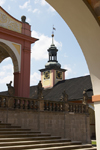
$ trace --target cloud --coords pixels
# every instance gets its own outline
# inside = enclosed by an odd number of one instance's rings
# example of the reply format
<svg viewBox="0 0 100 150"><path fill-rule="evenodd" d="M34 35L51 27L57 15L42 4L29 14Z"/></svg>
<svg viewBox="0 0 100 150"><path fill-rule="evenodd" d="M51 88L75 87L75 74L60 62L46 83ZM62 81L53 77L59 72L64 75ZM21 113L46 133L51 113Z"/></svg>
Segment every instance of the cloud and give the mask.
<svg viewBox="0 0 100 150"><path fill-rule="evenodd" d="M10 81L13 81L13 75L8 75L10 76L5 76L1 79L0 80L0 84L4 84L7 85L5 84L10 83Z"/></svg>
<svg viewBox="0 0 100 150"><path fill-rule="evenodd" d="M27 23L31 22L31 19L30 18L26 18L26 22L29 22Z"/></svg>
<svg viewBox="0 0 100 150"><path fill-rule="evenodd" d="M44 0L34 0L35 5L36 4L39 4L43 6L48 5L48 3Z"/></svg>
<svg viewBox="0 0 100 150"><path fill-rule="evenodd" d="M5 2L7 0L0 0L0 6L2 6Z"/></svg>
<svg viewBox="0 0 100 150"><path fill-rule="evenodd" d="M35 13L40 13L40 10L36 8L33 10L30 3L30 0L26 1L23 5L19 5L19 8L22 9L27 9L27 11Z"/></svg>
<svg viewBox="0 0 100 150"><path fill-rule="evenodd" d="M65 73L65 78L68 78L69 74L73 73L72 72L72 70L68 65L64 65L64 67L63 68L67 70Z"/></svg>
<svg viewBox="0 0 100 150"><path fill-rule="evenodd" d="M19 5L20 10L21 9L23 9L27 8L29 10L30 9L31 11L31 5L28 4L30 4L30 0L26 1L23 5Z"/></svg>
<svg viewBox="0 0 100 150"><path fill-rule="evenodd" d="M13 65L11 64L7 64L9 65L2 65L0 68L0 80L1 80L7 76L7 75L11 75L9 76L13 75ZM5 81L0 81L0 82L4 82ZM8 82L9 82L9 81L8 80Z"/></svg>
<svg viewBox="0 0 100 150"><path fill-rule="evenodd" d="M2 70L6 72L7 72L9 69L11 73L13 71L13 67L12 64L9 64L5 66L2 66Z"/></svg>
<svg viewBox="0 0 100 150"><path fill-rule="evenodd" d="M39 60L48 59L48 54L47 50L50 46L52 42L52 41L51 37L49 37L43 34L37 32L33 30L32 33L32 37L38 38L40 40L36 42L32 47L32 56L31 54L32 58L34 58L35 60ZM62 48L62 43L60 42L59 44L58 42L54 40L54 42L57 48L60 49Z"/></svg>
<svg viewBox="0 0 100 150"><path fill-rule="evenodd" d="M86 76L90 74L88 73L83 74Z"/></svg>
<svg viewBox="0 0 100 150"><path fill-rule="evenodd" d="M48 7L47 11L50 12L55 12L55 9L51 6L44 0L35 0L34 3L35 4L40 4L42 6L48 6Z"/></svg>
<svg viewBox="0 0 100 150"><path fill-rule="evenodd" d="M54 8L50 6L49 5L48 12L54 12L52 13L56 12Z"/></svg>
<svg viewBox="0 0 100 150"><path fill-rule="evenodd" d="M65 52L64 57L67 58L68 58L67 54Z"/></svg>
<svg viewBox="0 0 100 150"><path fill-rule="evenodd" d="M2 63L2 67L0 63L0 91L5 91L3 90L7 89L6 84L10 82L11 81L13 81L13 65L12 64L4 65Z"/></svg>
<svg viewBox="0 0 100 150"><path fill-rule="evenodd" d="M40 13L40 10L39 9L35 9L31 12L36 13Z"/></svg>
<svg viewBox="0 0 100 150"><path fill-rule="evenodd" d="M37 85L39 81L40 79L41 81L41 78L40 73L34 72L35 73L31 74L30 79L30 85Z"/></svg>
<svg viewBox="0 0 100 150"><path fill-rule="evenodd" d="M8 10L12 9L11 8L9 4L8 6Z"/></svg>

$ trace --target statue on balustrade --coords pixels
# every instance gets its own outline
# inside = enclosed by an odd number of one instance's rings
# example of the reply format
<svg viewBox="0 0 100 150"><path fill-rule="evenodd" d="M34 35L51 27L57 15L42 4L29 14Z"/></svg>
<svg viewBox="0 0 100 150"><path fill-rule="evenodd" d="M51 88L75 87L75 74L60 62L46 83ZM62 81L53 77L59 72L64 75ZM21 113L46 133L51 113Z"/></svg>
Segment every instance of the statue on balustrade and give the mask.
<svg viewBox="0 0 100 150"><path fill-rule="evenodd" d="M63 109L68 112L69 108L68 99L68 94L67 96L65 89L62 93L62 95L60 99L62 102L66 102L64 103L63 104Z"/></svg>
<svg viewBox="0 0 100 150"><path fill-rule="evenodd" d="M83 104L86 105L87 105L88 101L88 96L86 90L84 88L83 95Z"/></svg>
<svg viewBox="0 0 100 150"><path fill-rule="evenodd" d="M38 99L43 99L43 89L41 81L39 81L37 88L37 93Z"/></svg>
<svg viewBox="0 0 100 150"><path fill-rule="evenodd" d="M62 95L60 99L61 101L68 102L68 94L67 96L65 89L62 93Z"/></svg>
<svg viewBox="0 0 100 150"><path fill-rule="evenodd" d="M15 92L14 88L15 87L11 86L12 82L11 80L9 84L6 84L8 88L8 95L10 96L14 96Z"/></svg>
<svg viewBox="0 0 100 150"><path fill-rule="evenodd" d="M88 112L88 96L86 90L84 88L83 95L83 102L82 102L85 106L86 104L86 109L85 110L87 114Z"/></svg>

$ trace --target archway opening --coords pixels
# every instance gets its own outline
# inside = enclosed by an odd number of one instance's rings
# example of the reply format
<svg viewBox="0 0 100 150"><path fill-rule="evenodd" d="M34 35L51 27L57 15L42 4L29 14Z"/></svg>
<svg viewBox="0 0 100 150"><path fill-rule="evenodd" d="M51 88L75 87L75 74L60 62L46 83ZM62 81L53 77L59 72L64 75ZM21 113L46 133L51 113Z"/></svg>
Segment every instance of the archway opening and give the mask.
<svg viewBox="0 0 100 150"><path fill-rule="evenodd" d="M14 78L13 73L18 71L18 64L17 59L14 53L11 48L4 43L2 42L0 42L0 82L1 86L0 87L0 91L6 91L4 90L8 88L7 87L6 84L9 83L10 83L10 81L14 82Z"/></svg>
<svg viewBox="0 0 100 150"><path fill-rule="evenodd" d="M8 90L6 84L10 83L11 80L12 82L12 87L14 83L13 81L14 81L13 71L14 72L13 68L12 59L9 57L5 58L0 64L0 92L5 91L3 93Z"/></svg>

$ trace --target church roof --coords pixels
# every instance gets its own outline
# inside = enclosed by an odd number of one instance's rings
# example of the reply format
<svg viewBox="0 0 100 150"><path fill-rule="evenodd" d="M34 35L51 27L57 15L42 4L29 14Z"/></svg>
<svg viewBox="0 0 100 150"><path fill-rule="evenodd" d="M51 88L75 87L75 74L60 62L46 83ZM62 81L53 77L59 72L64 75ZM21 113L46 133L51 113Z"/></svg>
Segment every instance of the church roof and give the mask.
<svg viewBox="0 0 100 150"><path fill-rule="evenodd" d="M83 96L83 90L85 89L87 93L89 99L91 99L91 98L93 94L92 86L90 76L88 75L89 76L84 76L76 78L69 79L61 81L60 81L56 84L55 84L53 88L49 89L44 89L43 92L43 99L45 100L56 101L60 101L61 95L62 97L62 91L63 93L65 89L67 96L68 94L68 100L71 101L78 100L82 100ZM30 98L38 99L37 98L37 85L35 86L31 86L30 89ZM7 95L7 91L3 92L0 92L0 95Z"/></svg>
<svg viewBox="0 0 100 150"><path fill-rule="evenodd" d="M90 76L88 75L89 76L84 76L76 78L69 79L61 81L59 81L56 85L55 84L53 88L49 89L44 89L43 92L43 99L45 100L56 101L60 101L61 95L62 97L62 91L63 93L65 89L67 96L68 94L68 98L69 102L71 100L81 100L83 97L83 90L85 89L87 92L88 98L89 96L90 100L93 94L92 86ZM30 89L30 97L37 98L37 86L31 86Z"/></svg>

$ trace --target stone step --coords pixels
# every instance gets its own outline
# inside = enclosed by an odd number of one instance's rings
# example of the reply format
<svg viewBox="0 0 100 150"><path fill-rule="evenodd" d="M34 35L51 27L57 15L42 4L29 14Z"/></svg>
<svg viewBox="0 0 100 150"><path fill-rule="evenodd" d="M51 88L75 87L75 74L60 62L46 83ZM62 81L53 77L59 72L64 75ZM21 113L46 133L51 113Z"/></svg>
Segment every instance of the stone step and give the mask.
<svg viewBox="0 0 100 150"><path fill-rule="evenodd" d="M0 128L0 131L31 131L31 129L19 128Z"/></svg>
<svg viewBox="0 0 100 150"><path fill-rule="evenodd" d="M9 124L4 124L6 125L2 124L1 123L0 128L21 128L21 126L12 126Z"/></svg>
<svg viewBox="0 0 100 150"><path fill-rule="evenodd" d="M9 123L0 123L0 127L2 125L12 125Z"/></svg>
<svg viewBox="0 0 100 150"><path fill-rule="evenodd" d="M8 126L8 128L21 128L21 126L14 126L10 125L12 126Z"/></svg>
<svg viewBox="0 0 100 150"><path fill-rule="evenodd" d="M48 140L43 140L33 141L35 140L27 141L22 141L24 140L19 141L15 141L11 142L13 141L9 142L0 142L0 146L13 146L17 145L15 146L20 145L25 145L34 144L38 144L51 143L57 143L66 142L70 142L71 144L71 141L67 139L52 139ZM77 141L78 142L74 142L74 144L81 144L80 140L79 142ZM73 142L72 143L73 145Z"/></svg>
<svg viewBox="0 0 100 150"><path fill-rule="evenodd" d="M42 133L38 131L31 131L31 129L23 129L19 126L12 126L11 124L7 123L1 123L0 121L0 149L3 150L27 150L31 149L36 150L76 150L74 149L79 150L95 150L97 149L91 146L93 145L90 144L88 144L82 145L83 144L79 141L72 141L68 139L61 139L61 137L53 136L52 136L48 133Z"/></svg>
<svg viewBox="0 0 100 150"><path fill-rule="evenodd" d="M5 134L40 134L42 132L36 131L37 132L33 131L0 131L0 135Z"/></svg>
<svg viewBox="0 0 100 150"><path fill-rule="evenodd" d="M50 148L55 149L53 148L60 147L60 148L63 147L61 148L65 147L69 150L69 149L73 149L74 147L78 148L82 148L83 147L84 148L85 147L89 148L87 147L91 147L91 144L83 145L82 146L80 142L80 145L75 145L78 143L74 142L73 143L71 142L63 142L61 143L54 143L40 144L25 145L10 146L8 146L0 147L0 149L5 150L13 150L20 149L18 150L32 149L44 150L46 147L46 149Z"/></svg>
<svg viewBox="0 0 100 150"><path fill-rule="evenodd" d="M76 150L74 149L78 150L79 149L80 150L82 147L84 150L88 150L88 148L93 148L92 147L92 145L90 144L86 144L82 145L71 145L59 146L59 145L55 147L53 146L54 147L50 146L52 147L40 148L25 148L22 150L31 150L29 149L34 150ZM19 150L21 150L20 148ZM91 150L92 150L93 149L91 149Z"/></svg>
<svg viewBox="0 0 100 150"><path fill-rule="evenodd" d="M27 137L13 138L0 138L0 142L9 142L20 141L24 141L37 140L49 140L56 139L54 140L61 139L61 137L55 136L44 136L42 137ZM69 141L71 141L70 139Z"/></svg>
<svg viewBox="0 0 100 150"><path fill-rule="evenodd" d="M90 148L84 148L78 150L98 150L97 149L97 147L94 147ZM73 150L77 150L78 149L75 149Z"/></svg>
<svg viewBox="0 0 100 150"><path fill-rule="evenodd" d="M0 128L5 128L11 126L11 124L5 123L0 123Z"/></svg>
<svg viewBox="0 0 100 150"><path fill-rule="evenodd" d="M0 134L0 138L8 138L21 137L33 137L46 136L51 136L51 135L46 133L38 134L29 134L25 133L27 134Z"/></svg>

